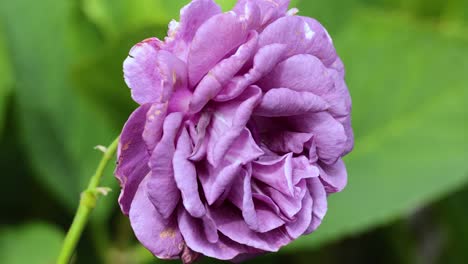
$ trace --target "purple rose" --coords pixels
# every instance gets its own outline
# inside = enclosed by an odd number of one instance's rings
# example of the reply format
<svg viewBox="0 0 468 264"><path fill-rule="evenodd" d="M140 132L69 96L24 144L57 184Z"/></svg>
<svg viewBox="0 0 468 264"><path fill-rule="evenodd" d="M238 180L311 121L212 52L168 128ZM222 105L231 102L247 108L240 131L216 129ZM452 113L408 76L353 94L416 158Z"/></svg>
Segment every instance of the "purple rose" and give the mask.
<svg viewBox="0 0 468 264"><path fill-rule="evenodd" d="M314 19L295 15L297 9L287 10L289 0L239 0L232 11L225 13L211 0L195 0L181 10L180 22L171 21L168 35L163 42L154 37L143 41L133 47L124 63L124 74L133 98L140 106L130 117L121 133L116 174L123 188L119 200L122 212L129 215L132 227L139 241L157 257L165 259L182 258L185 263L192 262L198 254L226 260L240 259L266 252L276 251L300 236L314 231L320 224L327 210L327 195L342 190L347 183L347 173L342 159L353 147L353 134L350 121L351 99L344 80L344 68L326 30Z"/></svg>

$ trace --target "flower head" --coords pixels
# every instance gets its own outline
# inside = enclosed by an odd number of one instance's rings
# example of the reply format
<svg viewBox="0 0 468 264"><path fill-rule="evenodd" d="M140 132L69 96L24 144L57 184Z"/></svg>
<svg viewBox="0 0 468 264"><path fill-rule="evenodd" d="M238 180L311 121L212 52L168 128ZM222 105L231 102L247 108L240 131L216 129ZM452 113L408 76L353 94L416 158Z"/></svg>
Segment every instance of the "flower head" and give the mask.
<svg viewBox="0 0 468 264"><path fill-rule="evenodd" d="M279 249L302 235L310 233L319 226L327 210L327 195L342 190L347 183L347 173L342 158L353 148L353 135L350 121L351 99L344 80L344 67L326 30L314 19L295 15L297 10L287 11L289 0L239 0L233 10L224 14L212 0L194 0L181 10L180 22L171 21L167 38L163 41L154 38L146 39L133 47L124 63L124 75L134 100L140 105L130 117L121 134L116 175L123 186L119 201L124 213L129 215L132 227L139 241L158 257L166 259L180 258L189 263L199 254L226 260L239 259Z"/></svg>

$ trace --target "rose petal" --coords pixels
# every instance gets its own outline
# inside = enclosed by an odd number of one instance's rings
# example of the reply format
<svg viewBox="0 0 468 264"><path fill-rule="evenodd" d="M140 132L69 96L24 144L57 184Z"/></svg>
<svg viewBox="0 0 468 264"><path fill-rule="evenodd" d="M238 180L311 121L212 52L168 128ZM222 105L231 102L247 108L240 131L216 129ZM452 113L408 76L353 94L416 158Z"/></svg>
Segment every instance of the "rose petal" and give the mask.
<svg viewBox="0 0 468 264"><path fill-rule="evenodd" d="M272 252L276 251L283 246L289 243L291 240L282 228L278 228L269 232L263 233L259 233L251 230L245 222L241 215L241 213L235 208L227 204L223 206L211 209L212 216L217 226L219 231L237 243L258 249Z"/></svg>
<svg viewBox="0 0 468 264"><path fill-rule="evenodd" d="M162 135L162 131L164 120L166 117L168 103L153 103L148 111L146 115L146 121L144 125L144 129L142 135L143 138L147 146L148 150L151 154L156 145L160 140Z"/></svg>
<svg viewBox="0 0 468 264"><path fill-rule="evenodd" d="M125 125L120 136L117 158L118 162L115 172L115 174L120 183L122 190L119 198L119 202L121 209L124 214L128 214L130 209L130 205L140 183L150 170L147 164L149 159L145 143L142 138L143 128L148 110L151 106L149 104L145 104L136 109L131 115Z"/></svg>
<svg viewBox="0 0 468 264"><path fill-rule="evenodd" d="M312 232L317 229L317 228L321 223L326 213L327 209L327 194L322 183L321 183L320 179L316 178L312 178L307 180L307 185L313 202L312 211L312 222L308 228L305 232L306 235Z"/></svg>
<svg viewBox="0 0 468 264"><path fill-rule="evenodd" d="M213 0L193 0L181 9L180 14L180 22L171 21L168 36L165 40L166 44L165 48L175 54L181 59L185 61L187 60L187 53L190 45L196 32L201 25L213 16L221 13L221 9Z"/></svg>
<svg viewBox="0 0 468 264"><path fill-rule="evenodd" d="M261 12L261 26L265 25L278 18L282 16L286 15L287 10L290 0L258 0L254 2L258 5ZM239 0L233 9L236 13L241 14L248 12L248 8L246 8L247 4L252 2L248 0Z"/></svg>
<svg viewBox="0 0 468 264"><path fill-rule="evenodd" d="M304 115L291 117L286 121L298 131L303 132L310 132L314 134L314 142L317 147L317 152L320 160L328 164L332 164L336 162L337 159L343 155L346 147L347 137L343 125L332 117L329 113L323 112Z"/></svg>
<svg viewBox="0 0 468 264"><path fill-rule="evenodd" d="M254 252L254 250L250 249L245 246L228 239L224 236L220 235L217 243L210 243L206 238L204 231L203 223L201 219L191 217L185 210L181 209L178 214L178 222L180 231L188 247L194 251L201 253L206 256L216 258L222 260L228 260L233 258L240 254L249 252L250 251Z"/></svg>
<svg viewBox="0 0 468 264"><path fill-rule="evenodd" d="M267 158L264 156L262 160L254 161L252 164L252 176L256 179L265 183L286 195L294 196L294 190L292 180L292 171L293 167L292 160L292 154L290 153L283 156Z"/></svg>
<svg viewBox="0 0 468 264"><path fill-rule="evenodd" d="M157 257L163 259L173 259L178 258L182 250L184 241L179 231L175 217L165 218L162 217L147 197L147 184L148 176L139 186L134 199L131 205L129 215L131 225L138 240Z"/></svg>
<svg viewBox="0 0 468 264"><path fill-rule="evenodd" d="M230 57L225 59L220 62L209 71L196 87L190 105L190 110L193 112L199 112L207 103L210 100L218 94L222 89L224 84L228 82L242 67L253 54L254 50L256 47L258 39L258 35L255 31L251 31L248 38L247 42L240 46L235 54Z"/></svg>
<svg viewBox="0 0 468 264"><path fill-rule="evenodd" d="M290 57L299 54L310 54L319 58L327 66L329 66L336 60L337 56L329 35L322 25L315 20L310 18L297 16L285 16L268 25L260 35L259 46L260 47L275 43L286 44L288 52L286 56Z"/></svg>
<svg viewBox="0 0 468 264"><path fill-rule="evenodd" d="M181 193L184 207L193 217L202 217L206 213L205 208L200 198L198 191L197 174L195 166L188 158L192 151L192 143L185 127L183 130L177 142L177 146L173 158L173 168L175 181L177 186Z"/></svg>
<svg viewBox="0 0 468 264"><path fill-rule="evenodd" d="M327 102L320 97L310 92L297 92L287 88L274 88L265 93L260 103L254 111L254 115L267 116L265 117L288 116L306 114L306 113L324 111L329 107Z"/></svg>
<svg viewBox="0 0 468 264"><path fill-rule="evenodd" d="M305 233L311 224L312 219L313 203L312 199L310 196L309 192L305 192L304 198L302 200L301 209L297 215L295 221L286 225L286 229L289 235L294 239L298 238L300 236Z"/></svg>
<svg viewBox="0 0 468 264"><path fill-rule="evenodd" d="M237 139L245 129L245 127L251 116L254 109L260 100L261 96L261 90L255 86L251 86L240 96L234 100L227 102L217 104L214 108L214 114L211 126L209 130L210 136L210 140L208 143L208 160L212 165L216 167L218 163L222 160L231 147L236 148L240 146L232 146ZM254 154L263 153L258 147L253 147L259 150ZM236 143L244 146L245 144L241 141ZM235 159L240 159L235 155L231 156ZM238 153L242 155L247 153ZM248 144L253 146L254 144Z"/></svg>
<svg viewBox="0 0 468 264"><path fill-rule="evenodd" d="M329 74L328 70L318 58L314 56L306 54L301 54L290 57L276 66L271 72L258 82L258 85L265 91L279 87L285 87L295 91L304 92L310 92L316 95L321 96L327 94L332 88L333 90L334 83Z"/></svg>
<svg viewBox="0 0 468 264"><path fill-rule="evenodd" d="M171 113L166 118L163 129L163 135L161 140L155 148L150 159L151 175L149 178L147 185L149 198L162 217L167 218L172 214L178 203L180 198L180 192L176 184L174 177L173 165L172 161L175 150L175 139L183 118L182 113Z"/></svg>
<svg viewBox="0 0 468 264"><path fill-rule="evenodd" d="M234 13L230 12L216 15L207 20L197 31L193 39L187 59L190 84L192 87L199 82L205 74L209 72L213 67L231 51L243 43L244 43L247 38L249 30L247 26L248 21L242 19ZM207 45L207 40L209 40L209 45Z"/></svg>
<svg viewBox="0 0 468 264"><path fill-rule="evenodd" d="M172 54L166 51L160 49L162 44L157 38L152 38L143 41L137 44L130 50L129 55L125 61L123 67L125 80L127 84L131 89L132 97L136 102L140 104L160 102L166 102L170 97L173 91L175 80L179 79L179 86L186 86L186 77L185 64Z"/></svg>
<svg viewBox="0 0 468 264"><path fill-rule="evenodd" d="M326 183L325 188L328 193L340 192L339 191L343 190L347 183L347 173L345 165L342 159L340 157L335 163L330 165L325 163L319 162L320 174L320 178Z"/></svg>
<svg viewBox="0 0 468 264"><path fill-rule="evenodd" d="M260 79L269 72L283 59L286 52L286 45L280 44L272 44L263 47L258 50L254 58L253 68L249 70L245 75L239 76L234 77L213 100L217 101L224 102L232 99L238 96L248 87Z"/></svg>

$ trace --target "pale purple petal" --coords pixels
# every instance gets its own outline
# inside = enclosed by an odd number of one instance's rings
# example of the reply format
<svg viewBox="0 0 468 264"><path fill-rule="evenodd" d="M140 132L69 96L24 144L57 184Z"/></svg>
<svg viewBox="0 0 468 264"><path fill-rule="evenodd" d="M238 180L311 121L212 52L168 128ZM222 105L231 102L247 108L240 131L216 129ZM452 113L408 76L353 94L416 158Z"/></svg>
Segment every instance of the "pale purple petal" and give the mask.
<svg viewBox="0 0 468 264"><path fill-rule="evenodd" d="M188 69L190 84L193 86L199 82L203 77L207 73L221 60L233 50L246 41L249 31L246 25L247 21L243 20L234 13L224 13L213 16L200 26L193 39L188 56Z"/></svg>
<svg viewBox="0 0 468 264"><path fill-rule="evenodd" d="M317 229L317 228L321 223L326 213L327 209L327 194L322 183L319 178L313 178L307 180L308 189L312 198L313 203L312 210L312 220L311 224L305 232L305 234L310 233Z"/></svg>
<svg viewBox="0 0 468 264"><path fill-rule="evenodd" d="M239 47L234 55L221 61L209 71L196 87L190 105L190 110L193 112L199 112L206 104L210 100L218 94L226 83L233 77L252 56L257 44L258 35L255 31L251 31L248 41Z"/></svg>
<svg viewBox="0 0 468 264"><path fill-rule="evenodd" d="M264 90L266 91L273 88L284 87L297 91L301 91L310 92L316 95L321 96L325 94L332 89L333 89L334 83L328 70L318 58L314 56L306 54L299 54L291 57L280 63L267 75L263 79L259 81L258 85Z"/></svg>
<svg viewBox="0 0 468 264"><path fill-rule="evenodd" d="M252 176L256 179L265 183L286 195L294 196L294 189L292 181L293 173L292 154L287 154L283 156L274 157L270 158L265 158L262 160L254 161L252 164Z"/></svg>
<svg viewBox="0 0 468 264"><path fill-rule="evenodd" d="M142 105L132 113L125 125L120 136L117 159L118 161L115 174L120 183L122 190L119 198L119 202L122 211L126 214L129 212L132 201L137 190L138 186L143 179L150 171L148 164L149 156L146 150L146 145L142 138L143 129L150 104Z"/></svg>
<svg viewBox="0 0 468 264"><path fill-rule="evenodd" d="M175 216L168 218L163 218L155 208L147 196L148 191L146 178L139 186L134 199L131 205L129 215L131 225L138 240L156 256L163 259L173 259L178 258L182 251L184 245L184 241L180 233Z"/></svg>
<svg viewBox="0 0 468 264"><path fill-rule="evenodd" d="M178 203L180 198L180 192L175 182L172 162L175 149L175 139L183 118L182 113L173 113L168 115L164 123L163 134L162 138L155 148L150 159L151 174L147 184L149 198L162 217L167 218L172 214Z"/></svg>
<svg viewBox="0 0 468 264"><path fill-rule="evenodd" d="M219 231L235 242L258 249L272 252L277 250L291 241L290 237L286 233L282 228L278 228L269 232L261 233L256 232L250 229L243 219L241 213L235 208L228 205L211 209L213 219L215 221Z"/></svg>
<svg viewBox="0 0 468 264"><path fill-rule="evenodd" d="M214 108L215 112L209 132L210 132L210 141L208 145L208 160L212 165L216 166L226 154L232 146L235 148L239 146L233 146L234 143L244 130L246 125L250 118L254 109L260 101L261 93L259 87L251 86L240 96L234 100L221 104L217 104ZM237 143L241 145L245 145L242 141Z"/></svg>
<svg viewBox="0 0 468 264"><path fill-rule="evenodd" d="M148 151L151 153L161 138L164 120L166 117L168 103L153 103L148 111L146 115L146 121L144 125L144 129L142 135L143 138L147 146Z"/></svg>
<svg viewBox="0 0 468 264"><path fill-rule="evenodd" d="M328 34L321 24L314 20L309 18L296 16L286 16L279 19L268 25L260 35L259 46L261 47L275 43L286 44L288 52L286 56L293 56L299 54L310 54L315 56L322 60L326 66L330 66L337 58L336 52Z"/></svg>
<svg viewBox="0 0 468 264"><path fill-rule="evenodd" d="M312 219L313 205L313 201L310 196L309 192L306 192L302 201L301 208L300 212L296 216L295 221L286 225L286 229L288 233L294 240L306 232L311 224Z"/></svg>
<svg viewBox="0 0 468 264"><path fill-rule="evenodd" d="M330 165L323 163L319 163L320 173L320 177L323 181L325 183L325 187L328 193L332 193L337 192L343 190L347 183L347 173L345 165L342 159L340 157L335 163Z"/></svg>
<svg viewBox="0 0 468 264"><path fill-rule="evenodd" d="M169 50L186 62L187 52L195 34L200 26L206 21L213 16L221 13L221 9L213 0L194 0L181 9L180 14L180 22L172 21L169 25L168 37L166 39L166 44L165 49Z"/></svg>
<svg viewBox="0 0 468 264"><path fill-rule="evenodd" d="M242 253L246 253L250 251L246 246L232 241L224 236L220 236L217 243L210 243L205 236L202 220L193 217L184 210L179 210L178 217L178 223L180 231L188 247L197 252L201 253L206 256L224 260L230 260Z"/></svg>
<svg viewBox="0 0 468 264"><path fill-rule="evenodd" d="M198 191L197 174L195 165L188 159L192 151L192 145L187 130L183 127L180 137L179 137L173 159L173 168L175 181L177 186L181 192L183 204L186 210L194 217L202 217L205 213L205 208L200 198Z"/></svg>
<svg viewBox="0 0 468 264"><path fill-rule="evenodd" d="M268 73L283 59L286 52L286 45L280 44L273 44L262 47L258 50L254 58L253 68L243 75L238 76L234 77L213 100L222 102L231 100L238 96L248 87L260 79Z"/></svg>
<svg viewBox="0 0 468 264"><path fill-rule="evenodd" d="M253 114L267 117L299 115L314 112L318 112L326 110L330 105L320 97L310 92L297 92L287 88L275 88L266 92Z"/></svg>

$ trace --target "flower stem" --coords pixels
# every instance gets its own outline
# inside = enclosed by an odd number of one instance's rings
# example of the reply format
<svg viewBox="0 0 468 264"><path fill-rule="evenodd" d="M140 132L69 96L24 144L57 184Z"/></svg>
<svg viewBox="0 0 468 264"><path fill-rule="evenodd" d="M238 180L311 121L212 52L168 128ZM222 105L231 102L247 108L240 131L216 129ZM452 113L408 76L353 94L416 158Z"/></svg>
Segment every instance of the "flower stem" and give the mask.
<svg viewBox="0 0 468 264"><path fill-rule="evenodd" d="M69 263L86 224L93 209L95 208L98 197L101 194L106 194L110 189L99 187L99 184L107 165L114 155L116 151L118 143L118 137L104 150L104 154L95 172L90 181L86 190L82 192L78 209L77 210L72 223L63 243L61 251L57 260L57 264L65 264Z"/></svg>

